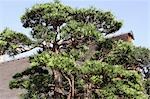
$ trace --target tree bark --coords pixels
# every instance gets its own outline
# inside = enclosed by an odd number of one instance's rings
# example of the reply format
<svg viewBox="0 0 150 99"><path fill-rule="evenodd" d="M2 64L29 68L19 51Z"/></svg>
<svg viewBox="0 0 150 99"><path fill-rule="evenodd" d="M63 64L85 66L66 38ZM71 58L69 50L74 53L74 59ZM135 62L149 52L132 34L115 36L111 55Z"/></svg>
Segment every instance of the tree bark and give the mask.
<svg viewBox="0 0 150 99"><path fill-rule="evenodd" d="M92 90L91 92L92 87L91 89L92 85L90 84L91 83L85 85L85 86L84 99L91 99L92 98L91 94L92 96Z"/></svg>
<svg viewBox="0 0 150 99"><path fill-rule="evenodd" d="M60 90L62 86L62 81L60 72L58 70L54 70L54 79L55 87L54 92L54 96L56 99L60 98L60 94L57 92L59 92L59 88Z"/></svg>
<svg viewBox="0 0 150 99"><path fill-rule="evenodd" d="M70 74L72 83L71 89L72 88L71 90L72 94L71 92L72 96L72 99L74 98L75 93L75 89L74 82L75 84L74 77L72 74Z"/></svg>

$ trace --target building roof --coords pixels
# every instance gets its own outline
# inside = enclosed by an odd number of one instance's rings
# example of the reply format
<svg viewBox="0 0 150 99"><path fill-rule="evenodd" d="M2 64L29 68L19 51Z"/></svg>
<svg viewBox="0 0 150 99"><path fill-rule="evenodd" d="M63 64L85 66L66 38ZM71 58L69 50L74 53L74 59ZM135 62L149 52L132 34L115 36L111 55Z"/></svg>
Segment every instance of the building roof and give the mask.
<svg viewBox="0 0 150 99"><path fill-rule="evenodd" d="M12 76L18 72L22 72L24 70L28 67L30 66L30 64L28 58L22 58L20 59L11 61L2 63L0 65L0 87L1 85L0 90L0 98L3 99L19 99L18 95L19 97L19 94L23 91L21 90L16 89L10 90L9 87L9 83L11 79L12 81Z"/></svg>
<svg viewBox="0 0 150 99"><path fill-rule="evenodd" d="M132 31L130 31L130 32L118 34L107 35L105 38L111 38L117 40L121 39L122 40L127 41L128 40L128 36L129 38L130 36L133 41L135 39Z"/></svg>

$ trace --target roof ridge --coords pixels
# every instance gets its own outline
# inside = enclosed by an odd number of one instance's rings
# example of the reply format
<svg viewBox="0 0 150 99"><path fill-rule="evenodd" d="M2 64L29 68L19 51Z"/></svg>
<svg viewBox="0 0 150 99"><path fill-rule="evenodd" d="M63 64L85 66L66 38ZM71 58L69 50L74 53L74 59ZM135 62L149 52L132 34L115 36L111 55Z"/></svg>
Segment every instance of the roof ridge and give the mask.
<svg viewBox="0 0 150 99"><path fill-rule="evenodd" d="M105 36L105 38L111 38L123 35L127 34L131 34L131 35L134 40L134 35L132 31L132 30L128 32L123 32L125 33L122 32L118 34L119 33L110 34Z"/></svg>
<svg viewBox="0 0 150 99"><path fill-rule="evenodd" d="M15 61L18 61L22 59L29 58L27 57L21 57L23 58L14 59L2 62L0 64L3 64Z"/></svg>

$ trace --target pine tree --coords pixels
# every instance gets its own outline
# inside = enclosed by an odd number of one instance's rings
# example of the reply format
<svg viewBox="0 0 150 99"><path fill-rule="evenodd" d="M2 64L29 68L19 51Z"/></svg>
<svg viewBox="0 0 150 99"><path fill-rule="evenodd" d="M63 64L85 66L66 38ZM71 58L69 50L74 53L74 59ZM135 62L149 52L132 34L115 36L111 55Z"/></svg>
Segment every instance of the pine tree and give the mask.
<svg viewBox="0 0 150 99"><path fill-rule="evenodd" d="M21 33L18 33L7 28L0 33L0 53L1 55L5 54L14 55L25 52L37 47L41 48L37 55L30 57L31 67L20 73L16 73L13 77L13 80L11 81L9 86L11 89L16 88L26 89L26 93L22 94L23 98L28 99L34 98L35 99L47 99L51 98L58 99L71 99L75 98L96 99L116 99L120 98L122 99L131 98L142 99L146 99L149 97L144 88L144 81L140 72L136 70L136 68L145 65L149 64L150 60L150 53L149 49L137 47L130 43L122 41L115 41L111 39L106 39L104 35L112 34L119 30L122 26L122 22L118 21L112 14L111 12L107 12L93 8L84 8L76 9L69 6L64 5L60 2L56 0L55 2L34 5L32 8L26 10L25 14L21 17L21 21L23 25L23 27L31 29L31 33L32 39L28 37Z"/></svg>

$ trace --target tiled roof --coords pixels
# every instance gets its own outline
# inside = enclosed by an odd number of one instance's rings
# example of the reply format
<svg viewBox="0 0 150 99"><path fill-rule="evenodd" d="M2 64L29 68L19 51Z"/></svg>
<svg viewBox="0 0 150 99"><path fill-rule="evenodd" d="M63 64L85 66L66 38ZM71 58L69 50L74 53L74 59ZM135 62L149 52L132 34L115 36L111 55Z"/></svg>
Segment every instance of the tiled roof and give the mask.
<svg viewBox="0 0 150 99"><path fill-rule="evenodd" d="M117 40L119 40L128 41L128 39L129 35L132 39L133 41L134 39L134 38L130 33L126 33L126 34L119 35L114 37L112 37L112 39Z"/></svg>
<svg viewBox="0 0 150 99"><path fill-rule="evenodd" d="M129 35L134 41L134 36L132 31L130 31L130 32L118 34L107 35L105 38L110 38L118 40L118 39L125 40L126 41Z"/></svg>
<svg viewBox="0 0 150 99"><path fill-rule="evenodd" d="M22 72L24 70L28 67L30 66L28 58L24 58L20 59L7 62L1 63L0 66L0 99L18 99L19 97L18 98L19 94L23 91L17 90L19 89L15 90L17 89L10 90L9 87L9 83L11 79L12 81L12 77L15 73L20 72Z"/></svg>

